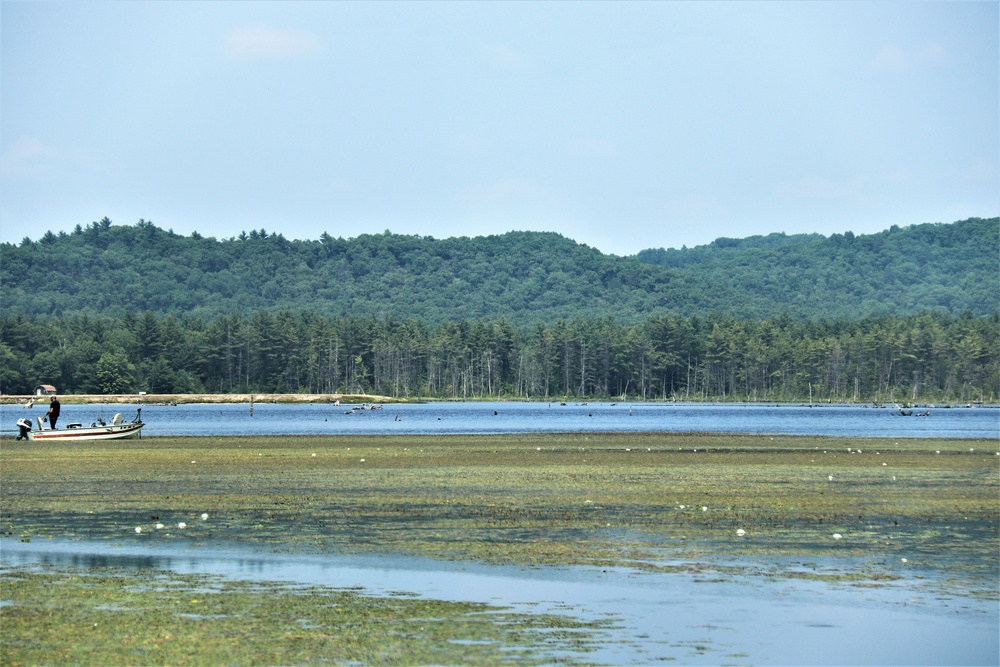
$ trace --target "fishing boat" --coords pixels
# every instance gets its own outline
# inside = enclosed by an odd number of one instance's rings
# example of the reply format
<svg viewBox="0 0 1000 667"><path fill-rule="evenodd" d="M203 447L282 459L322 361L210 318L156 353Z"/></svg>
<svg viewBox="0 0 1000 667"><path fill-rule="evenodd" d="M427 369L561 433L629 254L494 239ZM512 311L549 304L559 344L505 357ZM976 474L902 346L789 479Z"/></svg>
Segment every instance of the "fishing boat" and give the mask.
<svg viewBox="0 0 1000 667"><path fill-rule="evenodd" d="M42 418L37 418L39 430L29 430L26 434L29 440L36 441L78 441L124 439L141 437L141 430L145 424L140 420L141 408L137 410L136 418L131 423L124 423L120 413L116 414L111 423L107 424L100 419L88 427L75 423L68 424L66 428L58 429L44 428Z"/></svg>

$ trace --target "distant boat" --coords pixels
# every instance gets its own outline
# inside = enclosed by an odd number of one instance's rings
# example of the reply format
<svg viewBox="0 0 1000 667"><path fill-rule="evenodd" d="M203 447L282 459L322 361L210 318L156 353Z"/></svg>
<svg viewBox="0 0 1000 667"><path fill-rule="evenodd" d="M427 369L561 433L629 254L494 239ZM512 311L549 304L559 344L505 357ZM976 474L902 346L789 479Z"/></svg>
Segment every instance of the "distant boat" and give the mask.
<svg viewBox="0 0 1000 667"><path fill-rule="evenodd" d="M28 431L27 436L30 441L78 441L124 439L141 437L141 430L145 424L140 420L141 407L137 412L136 418L130 423L124 423L120 414L116 414L111 424L105 424L100 420L88 427L84 427L80 424L69 424L63 429L42 428L42 417L37 418L39 429L35 431Z"/></svg>

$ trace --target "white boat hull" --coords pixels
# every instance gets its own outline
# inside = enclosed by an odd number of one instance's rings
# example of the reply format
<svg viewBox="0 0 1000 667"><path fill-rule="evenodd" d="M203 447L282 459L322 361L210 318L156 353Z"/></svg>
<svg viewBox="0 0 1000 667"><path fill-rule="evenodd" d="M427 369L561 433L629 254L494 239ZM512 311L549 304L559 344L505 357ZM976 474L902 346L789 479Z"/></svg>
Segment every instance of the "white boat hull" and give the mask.
<svg viewBox="0 0 1000 667"><path fill-rule="evenodd" d="M102 426L59 429L45 429L27 432L28 439L34 441L79 441L125 439L141 437L141 433L144 423L139 422L124 424L114 424Z"/></svg>

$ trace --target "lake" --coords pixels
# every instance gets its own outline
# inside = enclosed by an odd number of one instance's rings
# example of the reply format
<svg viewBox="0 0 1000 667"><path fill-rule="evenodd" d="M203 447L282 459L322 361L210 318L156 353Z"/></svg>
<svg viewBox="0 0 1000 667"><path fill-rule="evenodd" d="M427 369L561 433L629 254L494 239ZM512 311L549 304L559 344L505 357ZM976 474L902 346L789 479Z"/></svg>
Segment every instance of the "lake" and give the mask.
<svg viewBox="0 0 1000 667"><path fill-rule="evenodd" d="M817 406L750 404L639 403L479 402L439 402L414 404L389 404L374 410L352 405L254 403L252 412L249 404L142 405L143 436L338 434L449 434L603 432L727 433L817 435L860 437L996 438L1000 437L1000 409L994 407L916 408L911 416L902 416L899 408L877 408L854 405ZM59 426L78 421L86 426L99 417L109 422L119 411L128 422L134 418L136 406L111 404L107 405L63 405ZM0 422L7 433L13 432L15 422L22 416L43 416L48 404L43 399L30 409L12 405L0 405Z"/></svg>

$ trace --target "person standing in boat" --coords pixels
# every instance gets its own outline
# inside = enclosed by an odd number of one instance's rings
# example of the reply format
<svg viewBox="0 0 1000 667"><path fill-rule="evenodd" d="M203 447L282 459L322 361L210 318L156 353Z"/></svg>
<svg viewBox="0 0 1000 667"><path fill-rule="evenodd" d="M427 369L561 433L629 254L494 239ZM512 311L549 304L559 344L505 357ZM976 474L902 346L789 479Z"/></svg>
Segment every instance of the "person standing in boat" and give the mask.
<svg viewBox="0 0 1000 667"><path fill-rule="evenodd" d="M52 396L50 400L50 406L48 411L46 414L51 429L56 429L56 425L60 414L61 405L56 396Z"/></svg>

